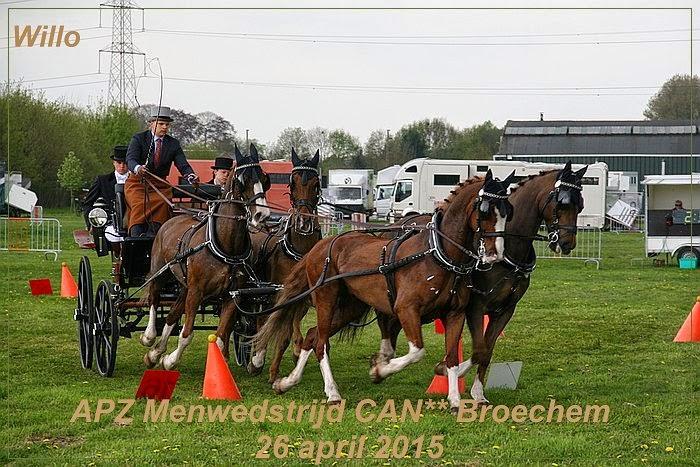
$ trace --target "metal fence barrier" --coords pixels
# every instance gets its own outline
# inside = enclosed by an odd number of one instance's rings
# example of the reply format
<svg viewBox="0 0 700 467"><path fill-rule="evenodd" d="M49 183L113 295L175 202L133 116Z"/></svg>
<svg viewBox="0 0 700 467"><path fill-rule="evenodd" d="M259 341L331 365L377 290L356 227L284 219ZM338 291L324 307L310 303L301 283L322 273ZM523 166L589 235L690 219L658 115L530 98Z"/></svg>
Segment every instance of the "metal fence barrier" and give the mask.
<svg viewBox="0 0 700 467"><path fill-rule="evenodd" d="M0 217L0 251L14 251L43 252L46 258L52 253L55 262L60 252L61 225L58 219L52 218L26 218Z"/></svg>
<svg viewBox="0 0 700 467"><path fill-rule="evenodd" d="M586 264L591 263L596 265L596 269L600 269L600 262L602 258L602 234L601 229L588 227L584 228L579 227L576 236L576 248L568 255L558 254L550 249L547 242L534 242L537 258L582 260ZM545 226L541 226L538 233L543 236L547 236L547 230Z"/></svg>

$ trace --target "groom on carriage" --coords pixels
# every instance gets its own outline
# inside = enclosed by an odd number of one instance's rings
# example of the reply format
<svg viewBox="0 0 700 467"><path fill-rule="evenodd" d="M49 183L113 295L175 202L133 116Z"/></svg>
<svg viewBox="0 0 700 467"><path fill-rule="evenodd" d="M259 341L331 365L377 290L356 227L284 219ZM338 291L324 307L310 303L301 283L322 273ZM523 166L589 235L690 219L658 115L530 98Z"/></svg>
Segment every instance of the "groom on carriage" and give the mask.
<svg viewBox="0 0 700 467"><path fill-rule="evenodd" d="M127 208L129 234L134 237L150 234L155 235L162 224L172 216L169 200L172 198L172 188L163 180L169 173L172 163L176 165L180 173L191 185L200 181L187 160L178 140L167 134L172 120L170 107L155 107L149 119L149 129L133 136L127 150L126 161L130 172L136 175L128 178L125 185L125 196Z"/></svg>

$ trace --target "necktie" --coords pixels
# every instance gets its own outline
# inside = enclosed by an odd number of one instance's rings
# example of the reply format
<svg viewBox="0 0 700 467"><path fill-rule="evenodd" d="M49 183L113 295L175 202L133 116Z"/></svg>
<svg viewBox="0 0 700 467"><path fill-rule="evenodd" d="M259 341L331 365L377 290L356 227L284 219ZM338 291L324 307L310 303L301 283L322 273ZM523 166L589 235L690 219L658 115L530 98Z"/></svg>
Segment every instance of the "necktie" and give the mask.
<svg viewBox="0 0 700 467"><path fill-rule="evenodd" d="M160 163L160 159L162 147L162 140L163 139L160 138L156 139L155 153L154 156L154 168L155 168L159 167Z"/></svg>

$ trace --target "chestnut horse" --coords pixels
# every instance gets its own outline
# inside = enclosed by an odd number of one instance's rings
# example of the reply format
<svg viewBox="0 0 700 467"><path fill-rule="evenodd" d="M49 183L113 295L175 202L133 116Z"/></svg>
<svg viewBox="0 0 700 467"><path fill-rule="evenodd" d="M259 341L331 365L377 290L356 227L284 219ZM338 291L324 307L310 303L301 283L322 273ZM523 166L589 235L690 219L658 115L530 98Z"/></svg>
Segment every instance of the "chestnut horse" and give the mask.
<svg viewBox="0 0 700 467"><path fill-rule="evenodd" d="M476 271L472 276L474 289L466 309L466 318L472 341L472 353L470 358L457 367L448 365L443 361L436 366L436 373L448 376L450 391L448 399L453 410L460 405L457 378L463 376L474 364L478 365L478 371L470 391L472 398L479 403L488 404L483 391L483 381L492 356L497 338L511 318L519 301L527 290L530 282L530 273L534 270L536 258L533 242L543 221L547 227L549 246L555 252L568 254L576 247L577 219L583 207L582 188L581 181L588 167L572 172L570 160L562 170L547 171L527 178L514 187L509 197L515 213L505 228L506 250L504 261L495 264L489 271ZM392 358L401 326L397 320L378 314L378 323L382 336L380 351L387 358ZM484 334L483 329L483 315L489 315L489 323ZM420 222L426 218L422 216L409 221ZM461 328L458 322L452 329Z"/></svg>
<svg viewBox="0 0 700 467"><path fill-rule="evenodd" d="M293 267L321 238L321 231L316 214L321 192L321 186L318 168L319 158L319 150L311 159L300 159L293 147L291 155L293 166L289 181L291 212L280 229L268 233L260 230L250 232L253 246L253 261L255 271L259 278L275 284L281 284ZM257 348L247 367L249 374L258 375L263 369L266 348ZM275 358L269 373L277 375L281 355ZM299 321L295 321L294 335L301 334ZM267 316L258 318L257 328L261 328L266 320ZM284 352L285 347L278 346L278 351Z"/></svg>
<svg viewBox="0 0 700 467"><path fill-rule="evenodd" d="M499 236L512 212L504 187L489 171L485 178L476 177L462 183L434 213L432 222L416 234L410 230L398 240L389 240L358 232L351 232L323 239L293 268L284 284L284 288L277 302L282 308L271 315L254 340L260 349L272 342L278 345L288 342L294 320L306 310L304 301L292 303L291 299L311 290L312 301L316 308L317 326L307 333L296 367L288 377L275 380L273 387L278 393L285 392L300 381L306 363L313 350L316 354L324 381L324 389L329 403L337 403L341 398L332 375L329 360L329 338L352 322L360 319L373 308L378 312L398 318L409 342L409 352L404 356L376 362L370 372L376 383L419 360L424 356L421 321L438 313L444 317L464 308L469 298L468 275L481 263L490 264L503 258L503 239ZM338 275L337 280L323 283L327 274ZM377 280L376 274L384 274L386 280ZM454 346L446 340L446 350ZM418 286L424 277L427 284Z"/></svg>
<svg viewBox="0 0 700 467"><path fill-rule="evenodd" d="M260 167L257 149L251 143L249 156L244 156L235 147L236 167L224 186L222 199L209 202L209 212L203 220L187 215L178 216L167 221L157 233L152 249L151 262L151 274L157 275L149 285L148 295L150 306L148 326L140 338L143 346L152 347L156 337L156 310L159 305L161 289L174 277L181 285L180 294L170 310L159 343L144 355L144 362L149 368L159 363L166 369L172 369L177 365L184 350L190 344L196 312L205 300L223 298L223 303L218 328L216 332L218 346L227 352L229 346L224 346L232 325L235 303L226 292L240 286L244 280L241 270L244 262L250 255L251 247L247 224L250 219L255 224L263 221L270 215L265 199L265 192L269 187L269 178ZM185 319L176 350L165 356L168 338L184 311Z"/></svg>

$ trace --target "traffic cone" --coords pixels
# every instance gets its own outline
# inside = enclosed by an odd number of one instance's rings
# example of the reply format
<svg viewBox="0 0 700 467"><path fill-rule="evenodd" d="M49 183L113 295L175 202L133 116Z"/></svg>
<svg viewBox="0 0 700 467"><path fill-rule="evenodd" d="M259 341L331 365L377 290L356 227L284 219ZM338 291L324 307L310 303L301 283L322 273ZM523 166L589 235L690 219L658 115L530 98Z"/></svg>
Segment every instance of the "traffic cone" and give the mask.
<svg viewBox="0 0 700 467"><path fill-rule="evenodd" d="M242 396L237 386L219 347L216 343L216 336L212 333L208 338L208 342L209 340L202 396L206 399L231 400L241 400Z"/></svg>
<svg viewBox="0 0 700 467"><path fill-rule="evenodd" d="M66 262L62 262L61 281L61 287L60 296L64 298L77 298L78 294L77 284L70 271L68 267Z"/></svg>
<svg viewBox="0 0 700 467"><path fill-rule="evenodd" d="M436 319L434 322L435 328L435 333L438 334L443 334L445 333L445 329L443 324L441 320L440 319Z"/></svg>
<svg viewBox="0 0 700 467"><path fill-rule="evenodd" d="M439 394L448 395L448 377L444 375L435 375L431 383L425 392L428 394ZM460 364L463 360L463 355L462 340L460 339L458 346L458 361ZM465 386L464 377L460 377L458 380L458 388L461 395L465 390Z"/></svg>
<svg viewBox="0 0 700 467"><path fill-rule="evenodd" d="M483 315L483 331L485 335L486 329L489 323L489 319L488 315ZM502 330L498 337L505 337L505 336Z"/></svg>
<svg viewBox="0 0 700 467"><path fill-rule="evenodd" d="M700 295L696 299L696 303L684 322L674 339L674 342L700 342Z"/></svg>

